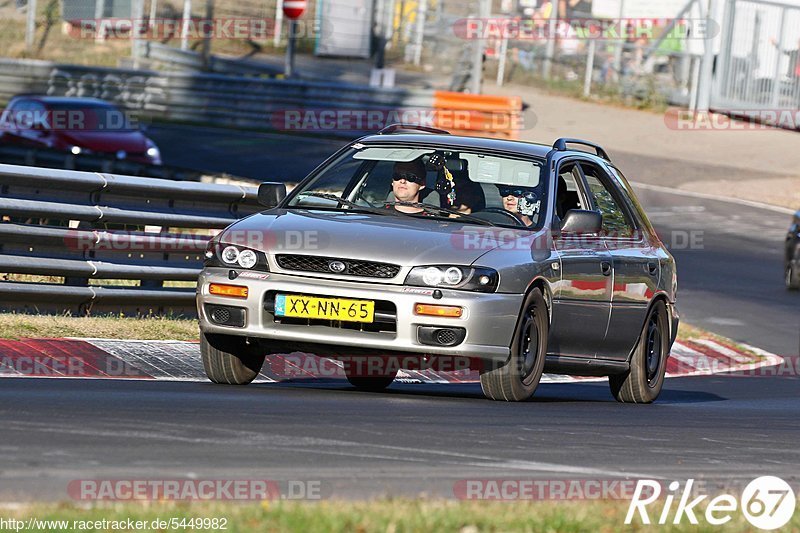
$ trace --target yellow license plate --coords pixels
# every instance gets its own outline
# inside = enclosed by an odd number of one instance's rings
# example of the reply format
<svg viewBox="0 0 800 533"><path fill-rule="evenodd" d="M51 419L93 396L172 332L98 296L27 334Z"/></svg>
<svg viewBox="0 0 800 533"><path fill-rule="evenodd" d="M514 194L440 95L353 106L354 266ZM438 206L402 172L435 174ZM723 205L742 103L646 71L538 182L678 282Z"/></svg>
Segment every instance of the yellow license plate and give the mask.
<svg viewBox="0 0 800 533"><path fill-rule="evenodd" d="M374 321L374 301L331 298L323 298L306 296L277 294L275 302L275 316L308 318L370 323Z"/></svg>

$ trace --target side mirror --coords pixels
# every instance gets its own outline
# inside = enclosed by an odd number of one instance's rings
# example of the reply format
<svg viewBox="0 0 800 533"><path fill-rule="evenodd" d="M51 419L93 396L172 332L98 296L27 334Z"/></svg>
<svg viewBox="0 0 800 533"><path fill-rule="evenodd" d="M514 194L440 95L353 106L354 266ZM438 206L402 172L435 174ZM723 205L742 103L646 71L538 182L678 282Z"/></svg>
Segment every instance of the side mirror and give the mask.
<svg viewBox="0 0 800 533"><path fill-rule="evenodd" d="M267 208L272 208L278 205L286 196L287 192L285 183L269 182L264 182L259 185L257 196L259 204Z"/></svg>
<svg viewBox="0 0 800 533"><path fill-rule="evenodd" d="M602 213L595 211L573 209L568 211L565 215L560 227L560 231L564 233L585 234L599 233L602 228Z"/></svg>

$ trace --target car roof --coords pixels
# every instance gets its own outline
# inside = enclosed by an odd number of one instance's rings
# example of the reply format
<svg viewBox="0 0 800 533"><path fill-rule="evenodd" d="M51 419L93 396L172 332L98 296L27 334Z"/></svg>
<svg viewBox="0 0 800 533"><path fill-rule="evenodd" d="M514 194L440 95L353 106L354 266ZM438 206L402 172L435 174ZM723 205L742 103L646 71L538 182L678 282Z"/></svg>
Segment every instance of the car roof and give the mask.
<svg viewBox="0 0 800 533"><path fill-rule="evenodd" d="M380 134L370 135L362 138L357 141L364 144L415 144L429 146L433 145L455 149L477 149L529 156L545 159L548 153L553 150L553 146L523 141L464 136L445 134L436 134L398 133L396 134Z"/></svg>
<svg viewBox="0 0 800 533"><path fill-rule="evenodd" d="M34 100L43 103L48 104L96 104L114 106L114 104L101 99L90 97L75 97L53 96L34 94L22 94L14 96L15 99L25 99Z"/></svg>

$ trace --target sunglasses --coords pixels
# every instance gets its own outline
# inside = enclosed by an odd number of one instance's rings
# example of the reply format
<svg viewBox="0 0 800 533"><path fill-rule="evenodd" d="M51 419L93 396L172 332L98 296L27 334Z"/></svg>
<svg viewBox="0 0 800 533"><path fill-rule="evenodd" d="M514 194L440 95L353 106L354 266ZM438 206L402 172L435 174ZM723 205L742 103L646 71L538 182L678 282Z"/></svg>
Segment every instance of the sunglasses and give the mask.
<svg viewBox="0 0 800 533"><path fill-rule="evenodd" d="M503 187L499 187L498 189L501 197L513 196L517 197L521 197L528 193L529 191L519 188Z"/></svg>
<svg viewBox="0 0 800 533"><path fill-rule="evenodd" d="M405 180L408 182L413 182L419 184L423 184L425 180L421 177L420 177L413 173L406 172L393 173L392 180L395 181Z"/></svg>

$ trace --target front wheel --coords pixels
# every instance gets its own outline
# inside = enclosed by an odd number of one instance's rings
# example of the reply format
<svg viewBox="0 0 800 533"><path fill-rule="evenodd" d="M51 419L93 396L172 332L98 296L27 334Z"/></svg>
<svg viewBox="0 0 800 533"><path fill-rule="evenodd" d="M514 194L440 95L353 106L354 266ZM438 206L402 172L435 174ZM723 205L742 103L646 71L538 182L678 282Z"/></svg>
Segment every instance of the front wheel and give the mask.
<svg viewBox="0 0 800 533"><path fill-rule="evenodd" d="M519 319L511 345L511 355L508 363L502 367L482 372L480 376L481 388L486 397L493 400L510 401L525 401L533 395L542 376L547 349L548 327L548 314L545 300L540 289L536 287L527 297L523 306L523 311Z"/></svg>
<svg viewBox="0 0 800 533"><path fill-rule="evenodd" d="M625 403L651 403L658 397L663 386L667 359L670 347L670 336L668 315L665 303L659 299L651 308L631 359L629 371L623 374L609 376L609 382L612 393L617 401Z"/></svg>
<svg viewBox="0 0 800 533"><path fill-rule="evenodd" d="M233 336L214 334L207 334L201 331L200 336L200 345L203 364L207 376L212 382L220 384L245 385L253 381L257 376L262 368L265 357L264 350L259 348L257 344L248 344L245 338Z"/></svg>

